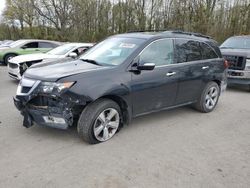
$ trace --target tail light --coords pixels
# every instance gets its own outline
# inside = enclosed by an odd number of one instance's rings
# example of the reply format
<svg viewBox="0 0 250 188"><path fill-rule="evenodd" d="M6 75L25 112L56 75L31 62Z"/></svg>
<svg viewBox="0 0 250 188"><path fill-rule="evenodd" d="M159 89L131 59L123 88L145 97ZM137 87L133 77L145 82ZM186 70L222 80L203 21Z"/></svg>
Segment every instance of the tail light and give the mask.
<svg viewBox="0 0 250 188"><path fill-rule="evenodd" d="M226 60L224 60L224 67L227 68L230 66L230 62L229 62Z"/></svg>

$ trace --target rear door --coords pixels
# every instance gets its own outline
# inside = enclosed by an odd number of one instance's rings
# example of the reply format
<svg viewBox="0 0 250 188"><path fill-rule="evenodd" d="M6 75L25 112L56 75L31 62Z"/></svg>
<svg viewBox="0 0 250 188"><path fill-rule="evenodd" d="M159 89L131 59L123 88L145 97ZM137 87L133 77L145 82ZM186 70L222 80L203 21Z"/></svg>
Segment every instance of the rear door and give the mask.
<svg viewBox="0 0 250 188"><path fill-rule="evenodd" d="M154 70L148 71L142 71L138 74L132 72L132 82L131 86L132 92L133 112L134 116L161 109L173 105L175 101L178 84L178 75L175 69L177 65L174 65L173 56L174 55L173 48L173 39L161 39L156 41L155 41L149 45L143 50L139 56L140 62L147 63L154 63L156 66Z"/></svg>
<svg viewBox="0 0 250 188"><path fill-rule="evenodd" d="M200 42L198 41L187 39L175 39L175 57L178 64L180 65L179 70L179 83L177 95L176 100L176 105L177 105L190 102L197 100L197 99L200 94L201 90L204 86L203 85L203 80L209 69L209 67L208 62L205 62L202 57L202 51L200 46Z"/></svg>
<svg viewBox="0 0 250 188"><path fill-rule="evenodd" d="M49 51L49 50L54 48L58 46L58 45L53 44L55 43L45 42L40 42L38 43L38 47L37 51L41 52L45 52Z"/></svg>

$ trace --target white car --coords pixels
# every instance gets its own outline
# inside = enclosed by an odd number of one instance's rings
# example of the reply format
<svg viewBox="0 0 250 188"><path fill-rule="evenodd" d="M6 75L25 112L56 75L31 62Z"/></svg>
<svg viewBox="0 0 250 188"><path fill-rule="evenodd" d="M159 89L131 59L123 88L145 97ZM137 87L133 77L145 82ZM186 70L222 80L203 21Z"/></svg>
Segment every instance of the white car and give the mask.
<svg viewBox="0 0 250 188"><path fill-rule="evenodd" d="M37 63L41 63L41 62L55 59L70 58L75 58L82 54L88 49L94 45L95 44L89 43L68 43L61 46L55 48L45 53L33 54L21 55L14 57L13 58L9 60L8 67L8 72L10 77L15 79L20 80L23 74L26 70L28 68L32 65Z"/></svg>

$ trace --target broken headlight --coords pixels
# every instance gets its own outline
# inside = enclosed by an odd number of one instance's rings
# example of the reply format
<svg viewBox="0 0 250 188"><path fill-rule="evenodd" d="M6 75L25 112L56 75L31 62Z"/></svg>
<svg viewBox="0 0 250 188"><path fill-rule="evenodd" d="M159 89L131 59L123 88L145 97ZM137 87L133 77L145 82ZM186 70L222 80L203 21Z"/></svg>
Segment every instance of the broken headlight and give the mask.
<svg viewBox="0 0 250 188"><path fill-rule="evenodd" d="M46 93L50 93L54 92L59 93L66 89L70 88L75 82L65 82L61 83L51 82L41 82L39 86L39 92Z"/></svg>

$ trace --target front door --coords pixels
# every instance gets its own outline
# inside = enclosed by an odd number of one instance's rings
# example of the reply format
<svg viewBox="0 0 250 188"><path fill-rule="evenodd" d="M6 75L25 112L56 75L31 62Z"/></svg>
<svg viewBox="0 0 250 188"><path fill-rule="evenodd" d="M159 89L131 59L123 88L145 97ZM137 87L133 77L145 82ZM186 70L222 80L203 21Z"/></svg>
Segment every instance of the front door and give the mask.
<svg viewBox="0 0 250 188"><path fill-rule="evenodd" d="M144 49L139 56L140 63L154 63L156 66L154 70L148 71L142 71L139 73L132 73L132 81L131 88L132 92L133 114L135 116L146 113L161 109L166 107L174 105L175 101L178 84L178 74L176 71L176 65L173 64L173 39L161 39L153 42Z"/></svg>

